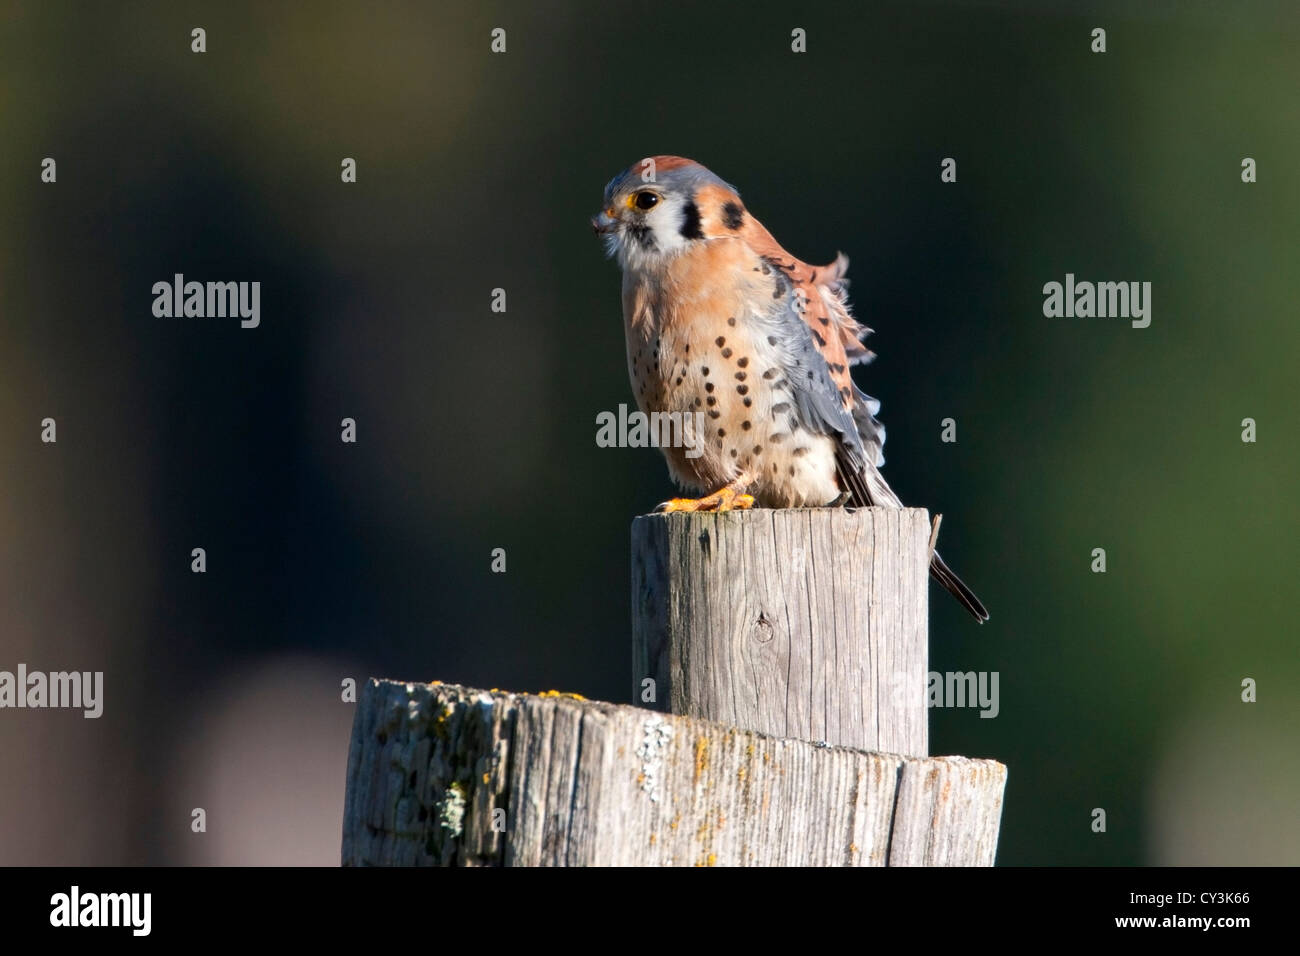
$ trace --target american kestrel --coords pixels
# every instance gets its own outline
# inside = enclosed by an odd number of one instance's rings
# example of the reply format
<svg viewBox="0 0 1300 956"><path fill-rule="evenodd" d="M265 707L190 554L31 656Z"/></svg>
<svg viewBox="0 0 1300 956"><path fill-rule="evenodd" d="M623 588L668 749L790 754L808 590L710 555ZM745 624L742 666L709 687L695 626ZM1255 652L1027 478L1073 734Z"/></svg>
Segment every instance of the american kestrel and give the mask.
<svg viewBox="0 0 1300 956"><path fill-rule="evenodd" d="M681 486L706 494L698 499L675 498L660 506L660 511L721 511L755 506L778 508L839 505L903 507L879 471L886 430L875 417L881 404L855 387L849 367L875 357L861 343L870 331L851 316L846 297L847 260L841 253L831 265L814 267L788 254L744 206L736 190L700 164L681 157L659 156L642 160L615 177L605 188L603 208L591 222L623 269L622 296L629 374L641 413L699 414L705 428L700 448L663 447L671 475ZM934 553L930 573L981 623L990 616L978 598Z"/></svg>

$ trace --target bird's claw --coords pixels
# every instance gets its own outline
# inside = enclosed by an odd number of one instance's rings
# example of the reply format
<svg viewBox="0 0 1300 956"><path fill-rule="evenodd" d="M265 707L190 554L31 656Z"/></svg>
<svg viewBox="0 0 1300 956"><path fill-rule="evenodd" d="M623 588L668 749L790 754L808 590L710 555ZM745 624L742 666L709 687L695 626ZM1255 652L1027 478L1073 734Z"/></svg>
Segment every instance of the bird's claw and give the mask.
<svg viewBox="0 0 1300 956"><path fill-rule="evenodd" d="M732 510L747 510L754 506L755 500L752 495L741 493L730 487L725 487L700 499L674 498L662 503L655 508L655 513L664 514L678 512L724 512Z"/></svg>

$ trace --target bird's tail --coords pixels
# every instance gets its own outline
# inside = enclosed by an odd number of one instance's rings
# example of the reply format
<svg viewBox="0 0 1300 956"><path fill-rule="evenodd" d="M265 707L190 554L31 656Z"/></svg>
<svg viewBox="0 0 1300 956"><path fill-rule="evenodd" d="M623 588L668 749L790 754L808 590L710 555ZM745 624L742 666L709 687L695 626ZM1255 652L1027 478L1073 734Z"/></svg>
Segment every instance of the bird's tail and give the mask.
<svg viewBox="0 0 1300 956"><path fill-rule="evenodd" d="M859 462L847 460L841 444L837 460L837 473L841 486L849 493L851 505L863 507L877 505L901 509L903 505L875 465L869 462L864 466ZM930 564L931 576L955 597L980 624L987 621L990 615L980 600L946 564L936 550ZM866 406L858 404L865 417L859 417L860 434L865 447L874 449L877 456L883 443L883 428L875 420ZM864 428L867 422L880 430L878 434Z"/></svg>
<svg viewBox="0 0 1300 956"><path fill-rule="evenodd" d="M931 576L957 599L980 624L987 621L990 615L980 600L960 578L951 570L936 551L933 555L930 567Z"/></svg>

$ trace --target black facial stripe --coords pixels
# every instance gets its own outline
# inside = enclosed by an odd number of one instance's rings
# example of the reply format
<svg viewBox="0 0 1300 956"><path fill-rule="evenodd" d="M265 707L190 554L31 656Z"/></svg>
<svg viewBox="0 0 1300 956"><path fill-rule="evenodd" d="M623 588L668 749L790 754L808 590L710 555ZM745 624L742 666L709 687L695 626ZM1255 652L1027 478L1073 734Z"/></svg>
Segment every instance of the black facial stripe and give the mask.
<svg viewBox="0 0 1300 956"><path fill-rule="evenodd" d="M722 206L722 221L724 226L731 230L736 230L740 228L743 222L743 210L740 205L731 201L729 201Z"/></svg>
<svg viewBox="0 0 1300 956"><path fill-rule="evenodd" d="M638 222L629 222L626 227L628 233L643 249L652 250L656 247L656 243L654 235L650 227L644 223Z"/></svg>
<svg viewBox="0 0 1300 956"><path fill-rule="evenodd" d="M684 219L680 229L680 234L687 239L703 239L703 234L700 227L701 219L699 209L692 199L683 206Z"/></svg>

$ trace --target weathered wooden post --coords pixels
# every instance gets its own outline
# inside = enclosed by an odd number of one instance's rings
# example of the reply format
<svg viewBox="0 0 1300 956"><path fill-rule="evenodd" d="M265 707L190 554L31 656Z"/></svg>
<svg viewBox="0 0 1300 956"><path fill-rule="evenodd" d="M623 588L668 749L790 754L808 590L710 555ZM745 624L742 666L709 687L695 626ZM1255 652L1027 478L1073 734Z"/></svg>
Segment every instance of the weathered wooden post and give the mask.
<svg viewBox="0 0 1300 956"><path fill-rule="evenodd" d="M670 712L585 701L568 695L518 695L445 685L370 681L358 704L349 761L342 862L354 865L991 865L995 856L1006 768L992 760L926 756L927 567L932 543L924 510L826 510L647 515L633 525L633 628L635 700Z"/></svg>
<svg viewBox="0 0 1300 956"><path fill-rule="evenodd" d="M720 721L745 729L866 750L928 756L927 708L929 517L924 509L868 508L735 511L722 514L651 515L636 519L632 527L633 669L635 699L673 713Z"/></svg>

